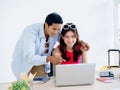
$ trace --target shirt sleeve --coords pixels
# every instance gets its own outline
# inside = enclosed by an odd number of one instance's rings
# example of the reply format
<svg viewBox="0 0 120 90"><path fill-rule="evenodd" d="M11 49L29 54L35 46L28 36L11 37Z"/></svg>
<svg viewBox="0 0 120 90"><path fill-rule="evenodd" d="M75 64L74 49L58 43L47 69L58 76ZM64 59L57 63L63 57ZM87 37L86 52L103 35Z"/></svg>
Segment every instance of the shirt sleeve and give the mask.
<svg viewBox="0 0 120 90"><path fill-rule="evenodd" d="M35 52L38 52L35 50L36 44L36 42L38 34L37 30L33 29L35 28L29 27L25 29L24 38L24 48L23 46L24 54L24 60L27 60L24 62L28 63L26 64L37 65L35 66L40 65L48 63L46 61L46 57L48 56L41 56Z"/></svg>

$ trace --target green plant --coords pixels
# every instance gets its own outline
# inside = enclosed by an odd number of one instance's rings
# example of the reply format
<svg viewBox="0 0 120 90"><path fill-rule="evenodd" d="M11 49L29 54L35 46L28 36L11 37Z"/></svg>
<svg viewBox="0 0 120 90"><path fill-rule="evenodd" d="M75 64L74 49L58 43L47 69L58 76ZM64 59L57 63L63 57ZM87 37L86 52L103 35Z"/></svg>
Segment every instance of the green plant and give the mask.
<svg viewBox="0 0 120 90"><path fill-rule="evenodd" d="M9 86L9 90L30 90L30 83L29 85L28 81L23 80L20 80L12 82L10 88Z"/></svg>

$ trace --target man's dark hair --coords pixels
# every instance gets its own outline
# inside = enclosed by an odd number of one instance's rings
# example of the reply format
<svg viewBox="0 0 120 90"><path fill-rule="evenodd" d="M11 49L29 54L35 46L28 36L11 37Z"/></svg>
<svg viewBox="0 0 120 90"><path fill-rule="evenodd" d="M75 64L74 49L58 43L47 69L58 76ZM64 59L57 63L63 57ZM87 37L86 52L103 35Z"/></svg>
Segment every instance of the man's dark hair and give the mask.
<svg viewBox="0 0 120 90"><path fill-rule="evenodd" d="M49 26L53 24L54 23L59 24L63 24L63 22L62 17L58 14L54 12L52 13L47 16L45 21L48 25Z"/></svg>

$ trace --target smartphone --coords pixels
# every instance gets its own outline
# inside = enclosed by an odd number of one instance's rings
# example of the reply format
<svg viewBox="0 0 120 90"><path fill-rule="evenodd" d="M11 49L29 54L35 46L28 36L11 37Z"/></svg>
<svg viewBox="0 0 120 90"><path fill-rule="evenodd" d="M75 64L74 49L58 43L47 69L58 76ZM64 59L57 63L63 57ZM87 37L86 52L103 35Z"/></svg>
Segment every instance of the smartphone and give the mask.
<svg viewBox="0 0 120 90"><path fill-rule="evenodd" d="M100 77L114 77L114 75L112 71L103 71L99 73Z"/></svg>
<svg viewBox="0 0 120 90"><path fill-rule="evenodd" d="M41 82L39 83L44 83L48 81L49 79L50 81L50 77L43 77L45 76L41 77L43 76L39 76L37 77L36 77L32 80L34 81Z"/></svg>

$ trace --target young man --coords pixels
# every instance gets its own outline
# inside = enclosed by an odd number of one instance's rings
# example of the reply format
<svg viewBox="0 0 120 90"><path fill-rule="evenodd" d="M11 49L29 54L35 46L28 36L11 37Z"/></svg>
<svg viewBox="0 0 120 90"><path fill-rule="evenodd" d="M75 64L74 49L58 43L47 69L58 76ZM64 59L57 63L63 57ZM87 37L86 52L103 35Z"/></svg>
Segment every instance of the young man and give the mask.
<svg viewBox="0 0 120 90"><path fill-rule="evenodd" d="M33 24L25 28L25 29L17 43L12 57L13 61L12 62L12 68L13 72L17 79L20 79L20 74L21 72L28 73L31 71L34 66L40 66L44 65L45 67L44 71L47 73L49 73L50 69L50 62L54 64L55 65L61 63L63 59L60 57L55 56L51 56L51 52L55 44L58 39L60 33L61 27L63 23L62 17L59 14L55 13L50 13L46 18L45 22L43 23L39 23ZM87 47L88 50L89 48L89 47L87 43L84 42L82 43L83 47Z"/></svg>

